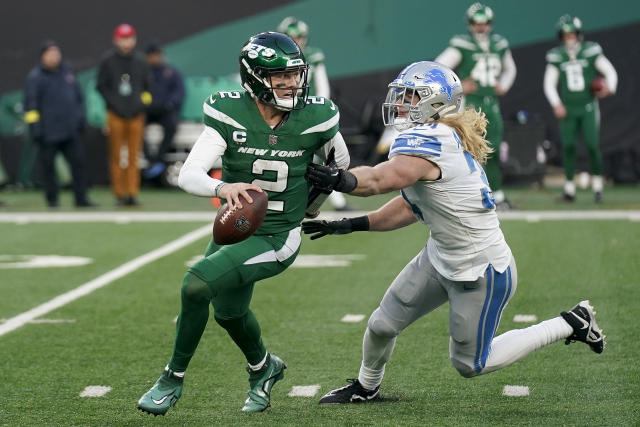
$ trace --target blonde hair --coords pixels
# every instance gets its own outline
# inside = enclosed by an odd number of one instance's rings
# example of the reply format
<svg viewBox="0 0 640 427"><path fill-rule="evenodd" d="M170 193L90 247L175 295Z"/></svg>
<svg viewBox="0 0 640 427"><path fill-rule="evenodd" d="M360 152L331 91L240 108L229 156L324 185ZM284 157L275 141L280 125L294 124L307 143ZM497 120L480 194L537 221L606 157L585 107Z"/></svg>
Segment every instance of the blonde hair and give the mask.
<svg viewBox="0 0 640 427"><path fill-rule="evenodd" d="M486 134L487 120L484 112L467 107L464 111L458 114L442 117L438 121L454 129L460 138L464 150L468 152L481 164L485 164L489 154L495 151L489 146L489 142L485 138Z"/></svg>

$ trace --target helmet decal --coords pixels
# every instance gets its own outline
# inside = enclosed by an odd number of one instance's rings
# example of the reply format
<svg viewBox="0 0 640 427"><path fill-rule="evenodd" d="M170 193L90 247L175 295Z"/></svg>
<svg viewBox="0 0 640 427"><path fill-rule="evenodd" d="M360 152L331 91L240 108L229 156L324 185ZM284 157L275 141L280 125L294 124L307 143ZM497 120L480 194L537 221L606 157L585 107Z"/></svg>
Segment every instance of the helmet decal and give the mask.
<svg viewBox="0 0 640 427"><path fill-rule="evenodd" d="M459 86L460 86L460 83L455 83L452 85L447 82L447 78L442 70L436 68L429 71L425 77L425 82L434 82L440 84L440 93L447 93L447 100L451 101L453 94L453 90Z"/></svg>

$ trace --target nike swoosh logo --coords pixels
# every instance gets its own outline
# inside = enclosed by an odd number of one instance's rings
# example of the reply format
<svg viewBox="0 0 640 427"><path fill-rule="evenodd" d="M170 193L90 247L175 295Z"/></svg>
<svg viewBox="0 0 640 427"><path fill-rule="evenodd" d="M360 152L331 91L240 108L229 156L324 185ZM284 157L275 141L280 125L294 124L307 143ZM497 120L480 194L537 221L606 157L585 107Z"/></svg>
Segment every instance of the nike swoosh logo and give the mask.
<svg viewBox="0 0 640 427"><path fill-rule="evenodd" d="M583 326L579 329L585 329L589 327L589 323L585 320L579 316L572 312L571 313L572 315L581 322Z"/></svg>
<svg viewBox="0 0 640 427"><path fill-rule="evenodd" d="M175 393L175 391L172 391L172 392L164 396L160 399L159 400L151 399L153 403L157 405L161 405L164 401Z"/></svg>

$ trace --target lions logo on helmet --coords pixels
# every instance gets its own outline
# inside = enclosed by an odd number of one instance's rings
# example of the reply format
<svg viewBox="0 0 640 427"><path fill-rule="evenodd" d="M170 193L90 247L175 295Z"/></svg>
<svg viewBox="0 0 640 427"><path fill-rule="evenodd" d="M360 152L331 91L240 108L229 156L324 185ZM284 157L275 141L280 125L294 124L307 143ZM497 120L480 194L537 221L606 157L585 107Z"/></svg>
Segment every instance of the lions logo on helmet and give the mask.
<svg viewBox="0 0 640 427"><path fill-rule="evenodd" d="M244 89L253 97L264 103L285 111L304 108L308 94L308 65L298 45L289 37L283 34L275 32L265 32L253 36L244 44L239 57L241 82ZM290 97L279 97L273 88L271 76L276 73L289 73L296 72L296 87L278 88L292 91Z"/></svg>
<svg viewBox="0 0 640 427"><path fill-rule="evenodd" d="M444 65L429 61L414 62L399 73L397 78L390 83L388 93L382 107L383 121L386 126L392 125L399 130L407 129L432 120L437 120L442 117L457 113L461 107L463 91L460 80L454 72Z"/></svg>

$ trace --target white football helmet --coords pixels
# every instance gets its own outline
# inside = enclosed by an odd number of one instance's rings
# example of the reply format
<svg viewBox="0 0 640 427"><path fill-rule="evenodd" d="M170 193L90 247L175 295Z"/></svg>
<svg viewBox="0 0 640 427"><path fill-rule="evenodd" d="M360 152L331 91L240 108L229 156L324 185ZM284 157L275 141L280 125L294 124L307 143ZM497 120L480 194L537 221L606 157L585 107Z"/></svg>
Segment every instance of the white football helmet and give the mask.
<svg viewBox="0 0 640 427"><path fill-rule="evenodd" d="M386 99L382 106L383 121L386 127L392 125L400 131L430 121L459 112L462 101L463 91L459 77L449 68L437 62L421 61L412 64L403 69L395 80L388 85L389 89Z"/></svg>

